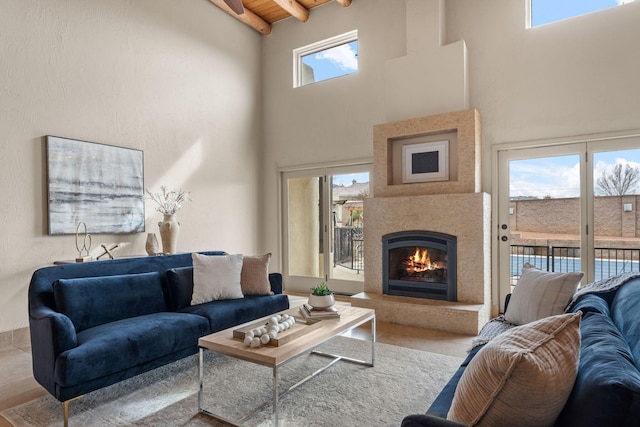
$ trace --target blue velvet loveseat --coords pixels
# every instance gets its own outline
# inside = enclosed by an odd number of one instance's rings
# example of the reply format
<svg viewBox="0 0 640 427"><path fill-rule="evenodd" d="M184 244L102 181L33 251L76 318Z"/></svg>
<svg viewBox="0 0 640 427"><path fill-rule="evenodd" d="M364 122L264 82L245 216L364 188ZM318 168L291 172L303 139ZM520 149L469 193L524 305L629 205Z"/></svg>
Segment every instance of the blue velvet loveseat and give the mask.
<svg viewBox="0 0 640 427"><path fill-rule="evenodd" d="M282 277L279 273L267 273L271 292L263 295L246 295L242 298L221 300L192 305L193 281L192 254L182 254L120 259L44 267L33 273L28 294L28 304L34 377L45 389L63 403L66 425L68 402L74 398L196 353L199 337L289 308L288 297L283 294ZM203 252L204 255L219 256L225 252Z"/></svg>
<svg viewBox="0 0 640 427"><path fill-rule="evenodd" d="M572 313L583 313L579 328L579 356L575 381L561 411L552 425L559 427L571 426L610 427L636 427L640 425L640 273L628 273L585 286L575 293L566 311ZM460 426L461 424L446 419L453 402L457 387L465 371L488 343L474 348L470 353L425 414L414 414L403 418L402 427L434 426ZM514 409L515 416L523 421L517 425L532 425L526 414L531 403L523 395L519 408ZM478 425L485 425L481 419Z"/></svg>

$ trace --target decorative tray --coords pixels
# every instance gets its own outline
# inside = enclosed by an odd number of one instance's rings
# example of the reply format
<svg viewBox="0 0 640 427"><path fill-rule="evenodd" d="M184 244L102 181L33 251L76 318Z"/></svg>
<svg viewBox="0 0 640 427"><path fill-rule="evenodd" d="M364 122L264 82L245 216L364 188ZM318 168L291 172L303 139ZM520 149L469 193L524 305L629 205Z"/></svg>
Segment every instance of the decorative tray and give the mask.
<svg viewBox="0 0 640 427"><path fill-rule="evenodd" d="M292 316L295 320L295 324L290 328L284 331L278 333L277 337L269 341L266 345L271 346L281 346L303 335L316 328L312 328L312 326L318 324L322 319L307 319L300 317ZM253 329L266 326L268 323L268 319L266 320L258 321L238 329L233 330L233 338L244 342L244 340L246 333Z"/></svg>

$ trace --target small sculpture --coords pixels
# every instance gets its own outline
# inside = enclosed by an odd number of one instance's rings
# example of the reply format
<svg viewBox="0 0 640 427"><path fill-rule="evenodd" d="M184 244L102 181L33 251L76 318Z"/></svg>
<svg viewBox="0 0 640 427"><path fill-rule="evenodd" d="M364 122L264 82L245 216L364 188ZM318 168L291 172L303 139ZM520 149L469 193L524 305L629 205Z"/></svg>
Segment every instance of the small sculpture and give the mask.
<svg viewBox="0 0 640 427"><path fill-rule="evenodd" d="M265 327L254 328L246 333L244 341L245 346L255 348L260 347L261 344L268 344L272 339L276 339L278 333L293 327L295 323L295 318L287 314L279 315L271 317Z"/></svg>
<svg viewBox="0 0 640 427"><path fill-rule="evenodd" d="M101 244L102 249L103 247L104 252L95 259L99 259L98 260L105 255L108 255L110 259L114 259L114 257L111 251L113 251L120 246L117 244L116 244L110 248L107 248L105 244Z"/></svg>
<svg viewBox="0 0 640 427"><path fill-rule="evenodd" d="M86 224L83 222L79 222L76 228L75 239L76 248L78 251L78 257L76 258L76 262L82 262L91 261L92 257L89 254L91 246L91 235L88 233ZM80 245L80 228L83 227L82 240L82 248Z"/></svg>

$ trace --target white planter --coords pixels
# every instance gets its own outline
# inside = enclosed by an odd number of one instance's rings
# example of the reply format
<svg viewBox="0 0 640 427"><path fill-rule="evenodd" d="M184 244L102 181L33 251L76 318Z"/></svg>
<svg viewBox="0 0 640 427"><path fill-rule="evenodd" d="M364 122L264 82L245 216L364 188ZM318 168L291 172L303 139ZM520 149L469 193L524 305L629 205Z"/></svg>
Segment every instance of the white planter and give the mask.
<svg viewBox="0 0 640 427"><path fill-rule="evenodd" d="M320 308L325 308L333 306L335 303L335 299L333 294L325 296L319 296L310 294L308 303L313 307Z"/></svg>

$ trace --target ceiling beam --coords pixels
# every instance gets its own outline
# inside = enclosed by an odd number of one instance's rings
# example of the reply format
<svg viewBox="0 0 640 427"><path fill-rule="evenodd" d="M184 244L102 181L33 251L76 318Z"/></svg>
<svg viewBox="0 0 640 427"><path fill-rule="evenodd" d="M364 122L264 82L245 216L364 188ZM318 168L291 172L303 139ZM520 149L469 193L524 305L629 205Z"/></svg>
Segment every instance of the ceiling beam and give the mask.
<svg viewBox="0 0 640 427"><path fill-rule="evenodd" d="M347 7L351 5L352 1L353 0L337 0L335 1L344 7Z"/></svg>
<svg viewBox="0 0 640 427"><path fill-rule="evenodd" d="M309 11L303 6L295 0L272 0L292 16L302 22L306 22L309 18Z"/></svg>
<svg viewBox="0 0 640 427"><path fill-rule="evenodd" d="M270 34L272 29L270 24L265 21L250 10L245 7L244 13L240 15L236 14L232 9L227 6L224 0L208 0L235 18L249 26L264 35Z"/></svg>

